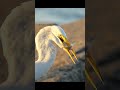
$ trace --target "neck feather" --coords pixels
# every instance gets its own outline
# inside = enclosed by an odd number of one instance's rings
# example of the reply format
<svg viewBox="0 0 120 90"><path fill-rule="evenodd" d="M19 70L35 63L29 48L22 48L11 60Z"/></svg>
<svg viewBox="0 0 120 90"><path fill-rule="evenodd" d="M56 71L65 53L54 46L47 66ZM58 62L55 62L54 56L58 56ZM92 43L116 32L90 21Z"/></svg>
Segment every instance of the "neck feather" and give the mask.
<svg viewBox="0 0 120 90"><path fill-rule="evenodd" d="M55 58L56 54L56 48L53 44L53 42L49 37L51 34L49 25L47 28L44 28L39 31L35 38L36 48L36 49L38 53L38 60L41 61L48 61L51 57L52 59L54 55Z"/></svg>
<svg viewBox="0 0 120 90"><path fill-rule="evenodd" d="M49 32L46 31L48 30L43 30L43 29L39 32L38 32L37 36L35 38L36 47L38 54L38 59L39 60L35 61L35 80L39 80L41 76L42 76L46 73L47 73L50 68L52 65L55 59L56 55L56 49L54 45L53 45L51 40L48 38Z"/></svg>

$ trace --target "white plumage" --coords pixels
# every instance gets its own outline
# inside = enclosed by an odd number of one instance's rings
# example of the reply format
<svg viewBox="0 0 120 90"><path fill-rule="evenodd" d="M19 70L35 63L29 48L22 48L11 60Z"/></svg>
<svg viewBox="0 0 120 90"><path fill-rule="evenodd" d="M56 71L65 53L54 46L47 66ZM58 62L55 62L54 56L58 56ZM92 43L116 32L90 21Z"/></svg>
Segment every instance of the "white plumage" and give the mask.
<svg viewBox="0 0 120 90"><path fill-rule="evenodd" d="M56 56L57 50L56 52L56 48L53 43L57 44L57 45L68 53L71 58L71 53L70 55L69 50L74 51L71 48L71 47L67 39L66 33L64 31L60 26L52 25L54 26L47 26L41 29L37 34L35 38L36 49L38 53L38 59L39 60L35 61L35 80L39 80L41 76L42 76L46 73L47 73L50 68L54 62ZM73 55L75 54L72 51Z"/></svg>
<svg viewBox="0 0 120 90"><path fill-rule="evenodd" d="M76 59L77 59L77 58L74 51L72 50L74 49L71 49L72 46L67 39L66 32L65 34L64 30L59 26L52 25L54 26L49 26L45 27L39 31L35 38L36 50L37 48L38 55L38 59L39 60L35 61L35 80L40 80L40 77L44 75L50 68L54 62L56 56L57 50L56 52L56 48L53 43L57 44L58 46L68 53L68 54L73 62L74 64L75 62L72 57L71 53L73 54ZM89 52L87 50L86 58L87 60L90 64L99 78L102 82L103 84L103 81L99 71L96 64L95 63ZM85 70L85 74L87 78L93 86L96 90L97 89L88 72L86 68Z"/></svg>

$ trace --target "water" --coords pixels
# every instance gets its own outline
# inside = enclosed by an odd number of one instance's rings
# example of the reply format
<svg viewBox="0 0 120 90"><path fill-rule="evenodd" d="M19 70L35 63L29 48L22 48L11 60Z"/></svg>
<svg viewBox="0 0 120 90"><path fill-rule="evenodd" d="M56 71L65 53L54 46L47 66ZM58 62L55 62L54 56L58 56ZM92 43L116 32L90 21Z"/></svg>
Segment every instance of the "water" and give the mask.
<svg viewBox="0 0 120 90"><path fill-rule="evenodd" d="M62 24L69 23L74 21L79 20L83 18L85 18L85 8L35 8L35 23L39 24L42 23L51 23Z"/></svg>

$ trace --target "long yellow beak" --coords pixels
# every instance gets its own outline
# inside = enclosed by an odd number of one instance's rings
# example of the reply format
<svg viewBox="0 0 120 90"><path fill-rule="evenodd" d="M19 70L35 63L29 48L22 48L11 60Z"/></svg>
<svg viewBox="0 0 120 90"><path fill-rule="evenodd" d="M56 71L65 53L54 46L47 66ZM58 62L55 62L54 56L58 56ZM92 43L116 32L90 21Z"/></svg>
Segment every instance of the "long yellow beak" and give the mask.
<svg viewBox="0 0 120 90"><path fill-rule="evenodd" d="M98 77L101 81L104 85L104 83L102 77L98 68L93 58L87 50L86 54L86 58L87 60L94 70ZM89 73L88 72L87 68L85 68L85 73L88 80L96 90L97 90L97 88L92 79Z"/></svg>
<svg viewBox="0 0 120 90"><path fill-rule="evenodd" d="M63 49L69 56L74 64L76 64L75 61L72 56L74 56L76 60L78 60L74 51L72 48L72 47L68 40L63 36L60 37L62 38L64 42L63 41L64 48Z"/></svg>
<svg viewBox="0 0 120 90"><path fill-rule="evenodd" d="M72 48L72 46L69 42L64 36L60 35L60 37L59 37L63 42L64 48L63 49L69 56L74 64L76 64L75 61L72 56L73 56L77 59L75 60L78 60L74 51ZM100 79L103 84L104 84L102 77L98 68L93 58L88 51L87 53L86 51L86 58L87 60L94 70L98 77ZM88 70L85 68L85 74L87 78L94 88L97 90L97 88L92 79L90 75L89 74Z"/></svg>
<svg viewBox="0 0 120 90"><path fill-rule="evenodd" d="M66 48L63 48L64 52L65 50L66 52L69 56L74 64L76 64L74 58L73 60L72 55L77 59L75 60L78 60L76 56L74 51L72 50L74 49L70 49L70 50Z"/></svg>
<svg viewBox="0 0 120 90"><path fill-rule="evenodd" d="M104 84L101 73L100 72L100 71L97 66L93 58L88 51L86 54L86 58L87 60L90 64L94 70L98 77L101 81L103 84Z"/></svg>

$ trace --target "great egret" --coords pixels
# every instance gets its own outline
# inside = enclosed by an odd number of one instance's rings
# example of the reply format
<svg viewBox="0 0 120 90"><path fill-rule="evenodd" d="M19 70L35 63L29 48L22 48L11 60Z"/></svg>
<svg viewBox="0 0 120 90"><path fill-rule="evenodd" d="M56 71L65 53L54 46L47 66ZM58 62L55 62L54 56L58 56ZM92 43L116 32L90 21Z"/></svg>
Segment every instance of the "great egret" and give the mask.
<svg viewBox="0 0 120 90"><path fill-rule="evenodd" d="M75 63L75 62L72 57L72 53L74 55L76 59L77 59L77 58L72 48L70 47L72 47L68 40L67 41L67 36L63 29L59 26L55 25L51 26L47 26L41 29L37 34L35 38L36 49L38 53L38 59L39 60L35 61L35 80L39 80L41 76L45 74L50 68L54 62L56 56L57 50L56 52L56 48L53 43L57 44L57 45L65 51L67 52L71 59L72 59L73 63Z"/></svg>
<svg viewBox="0 0 120 90"><path fill-rule="evenodd" d="M72 53L76 59L77 60L78 60L73 49L72 50L72 46L69 42L67 38L67 36L63 29L59 26L57 25L53 25L51 26L47 26L41 29L37 34L35 38L36 49L38 53L38 59L39 60L35 61L35 80L39 80L41 76L43 76L50 68L54 62L56 56L57 50L56 52L56 48L53 43L57 44L57 45L65 51L70 57L74 64L75 64L75 62L73 58L72 57ZM103 82L99 71L96 64L95 63L89 52L87 50L86 54L86 58L87 60L90 64L98 76L101 81ZM87 69L85 69L85 74L87 78L93 86L93 87L97 89L90 76Z"/></svg>

